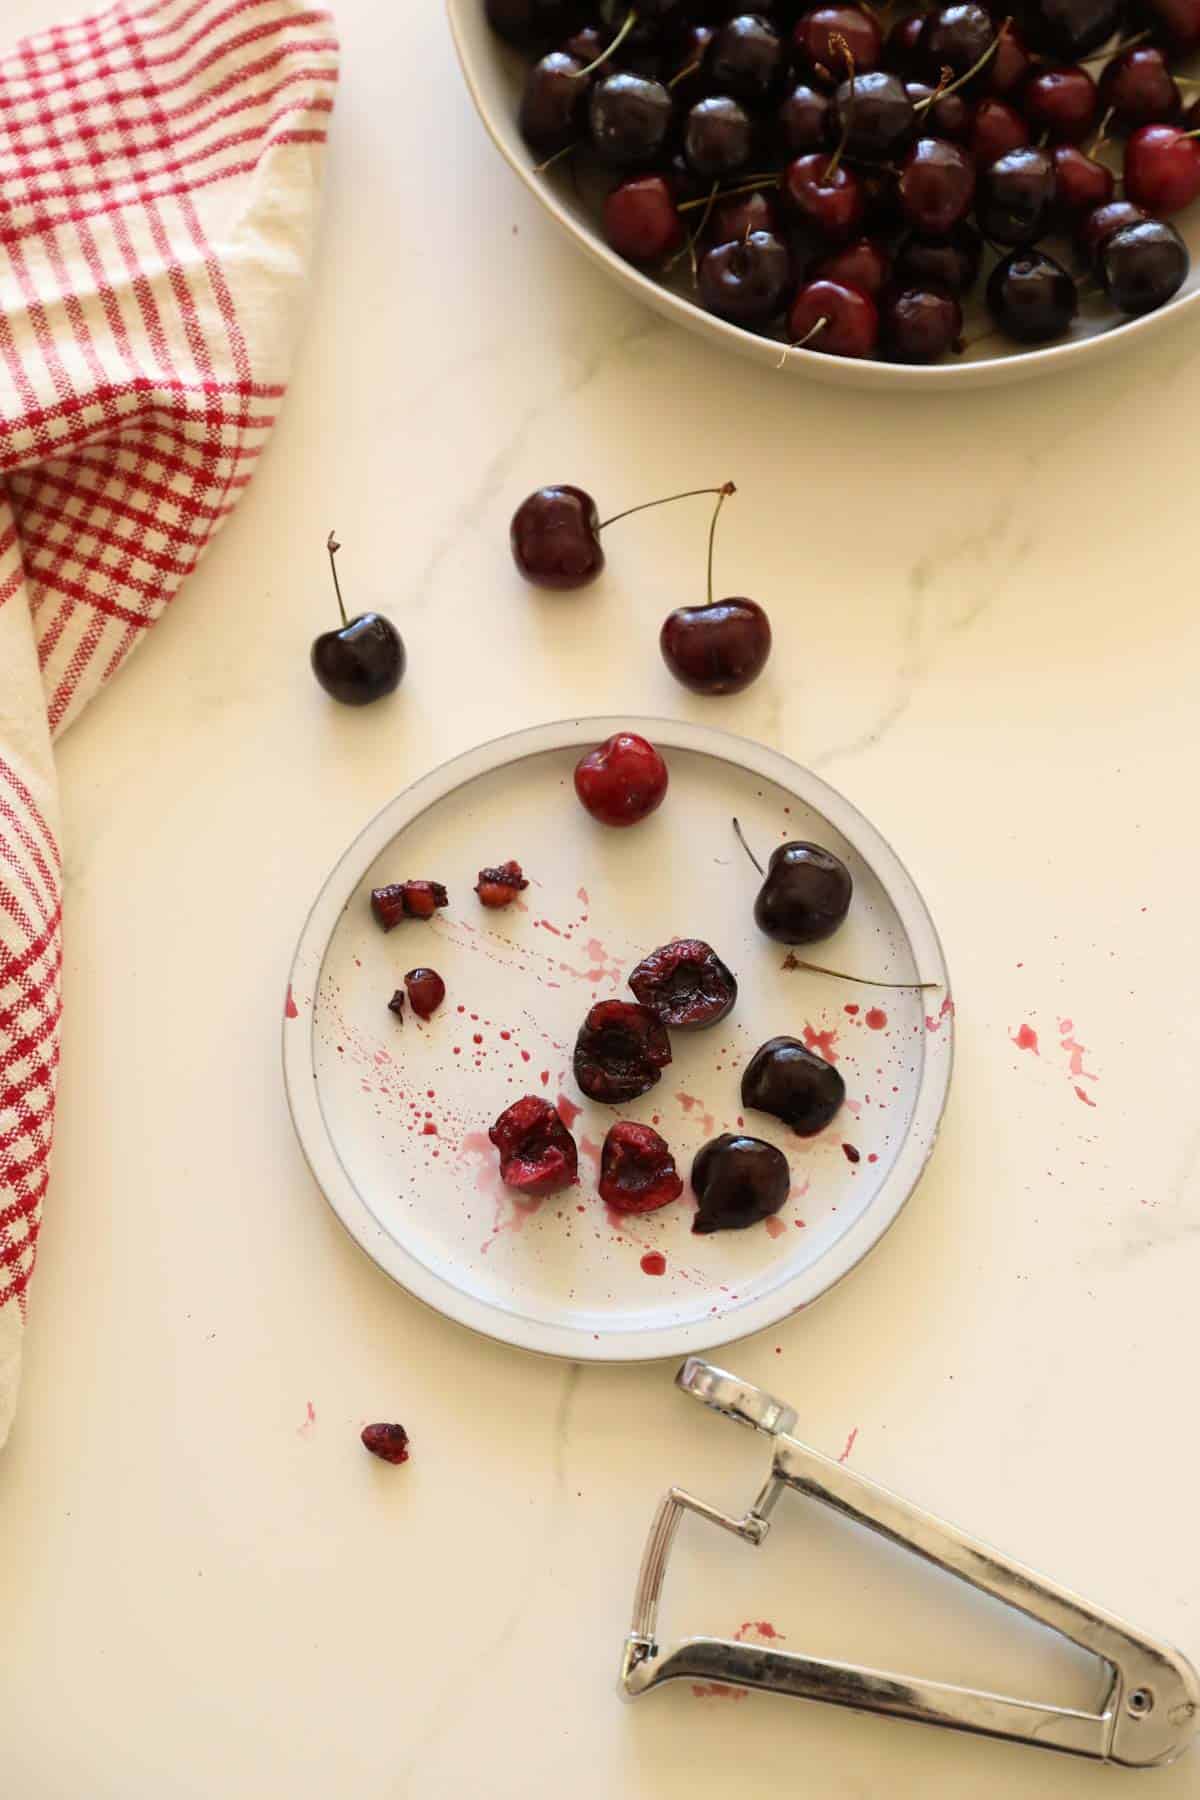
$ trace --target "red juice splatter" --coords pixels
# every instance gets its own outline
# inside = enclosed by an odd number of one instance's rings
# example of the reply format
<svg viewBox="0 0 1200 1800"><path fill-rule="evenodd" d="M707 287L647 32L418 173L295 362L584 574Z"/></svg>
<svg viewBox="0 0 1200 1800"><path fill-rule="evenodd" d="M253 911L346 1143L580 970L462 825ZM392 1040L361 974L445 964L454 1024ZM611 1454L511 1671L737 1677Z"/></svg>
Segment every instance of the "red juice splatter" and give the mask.
<svg viewBox="0 0 1200 1800"><path fill-rule="evenodd" d="M846 1003L843 1009L847 1015L854 1016L859 1013L860 1007L858 1003Z"/></svg>
<svg viewBox="0 0 1200 1800"><path fill-rule="evenodd" d="M539 921L535 921L535 925L539 924L554 935L561 937L563 933L559 928L554 925L547 919L544 918Z"/></svg>
<svg viewBox="0 0 1200 1800"><path fill-rule="evenodd" d="M1038 1037L1037 1033L1028 1023L1022 1023L1015 1034L1010 1034L1011 1040L1019 1049L1030 1051L1036 1055L1040 1055Z"/></svg>
<svg viewBox="0 0 1200 1800"><path fill-rule="evenodd" d="M865 1022L869 1029L878 1031L884 1029L888 1022L887 1014L883 1009L874 1007L869 1009L865 1015Z"/></svg>
<svg viewBox="0 0 1200 1800"><path fill-rule="evenodd" d="M431 1121L426 1121L422 1128L422 1135L436 1137L438 1134L436 1125Z"/></svg>
<svg viewBox="0 0 1200 1800"><path fill-rule="evenodd" d="M316 1415L312 1400L306 1401L305 1419L297 1429L297 1435L309 1435L316 1422Z"/></svg>
<svg viewBox="0 0 1200 1800"><path fill-rule="evenodd" d="M512 1033L507 1030L501 1030L500 1035L501 1039L505 1041L511 1040Z"/></svg>
<svg viewBox="0 0 1200 1800"><path fill-rule="evenodd" d="M299 1016L298 1011L294 999L291 985L289 984L287 989L284 1013L286 1019L293 1019Z"/></svg>
<svg viewBox="0 0 1200 1800"><path fill-rule="evenodd" d="M838 1035L836 1028L821 1031L817 1031L811 1024L806 1022L803 1029L803 1040L806 1046L829 1062L834 1063L838 1060L835 1046Z"/></svg>
<svg viewBox="0 0 1200 1800"><path fill-rule="evenodd" d="M526 1050L522 1049L520 1053L523 1061L527 1063L531 1060L531 1053Z"/></svg>
<svg viewBox="0 0 1200 1800"><path fill-rule="evenodd" d="M843 1450L837 1460L842 1464L846 1463L852 1451L858 1435L859 1428L855 1426L849 1433Z"/></svg>
<svg viewBox="0 0 1200 1800"><path fill-rule="evenodd" d="M768 1640L784 1639L786 1635L778 1631L769 1621L745 1621L735 1634L735 1641L742 1642L751 1634L758 1638Z"/></svg>
<svg viewBox="0 0 1200 1800"><path fill-rule="evenodd" d="M483 1040L481 1033L475 1033L473 1036L473 1042L477 1045L482 1044Z"/></svg>
<svg viewBox="0 0 1200 1800"><path fill-rule="evenodd" d="M661 1251L647 1251L640 1260L640 1266L644 1274L652 1276L662 1276L666 1270L666 1259Z"/></svg>
<svg viewBox="0 0 1200 1800"><path fill-rule="evenodd" d="M564 1095L560 1094L556 1102L556 1109L563 1123L569 1130L582 1111L581 1107Z"/></svg>
<svg viewBox="0 0 1200 1800"><path fill-rule="evenodd" d="M843 1142L842 1147L844 1154L849 1162L856 1165L861 1159L861 1154L855 1146L847 1142Z"/></svg>
<svg viewBox="0 0 1200 1800"><path fill-rule="evenodd" d="M547 1069L543 1069L540 1075L540 1079L543 1086L547 1086L549 1084L550 1074Z"/></svg>
<svg viewBox="0 0 1200 1800"><path fill-rule="evenodd" d="M936 1017L926 1014L924 1022L927 1032L935 1033L939 1031L942 1020L948 1017L954 1018L955 1012L955 1006L953 1001L948 995L943 1001Z"/></svg>
<svg viewBox="0 0 1200 1800"><path fill-rule="evenodd" d="M1086 1105L1095 1107L1096 1103L1081 1086L1075 1084L1074 1091L1078 1099Z"/></svg>
<svg viewBox="0 0 1200 1800"><path fill-rule="evenodd" d="M764 1221L765 1228L768 1236L773 1239L777 1239L785 1234L786 1228L784 1221L774 1215L767 1217Z"/></svg>
<svg viewBox="0 0 1200 1800"><path fill-rule="evenodd" d="M867 1159L869 1163L875 1163L878 1161L878 1157L876 1153L869 1153Z"/></svg>

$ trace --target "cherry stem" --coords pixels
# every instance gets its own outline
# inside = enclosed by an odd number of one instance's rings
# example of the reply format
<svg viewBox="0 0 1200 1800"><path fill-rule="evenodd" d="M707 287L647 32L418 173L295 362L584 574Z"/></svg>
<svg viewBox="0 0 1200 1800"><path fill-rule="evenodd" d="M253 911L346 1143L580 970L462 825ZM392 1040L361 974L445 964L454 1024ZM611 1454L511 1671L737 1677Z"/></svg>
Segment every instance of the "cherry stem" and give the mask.
<svg viewBox="0 0 1200 1800"><path fill-rule="evenodd" d="M597 531L602 531L612 524L639 512L684 499L706 495L722 495L731 494L736 491L732 482L727 482L721 487L710 487L697 490L691 490L638 505L611 516L596 527Z"/></svg>
<svg viewBox="0 0 1200 1800"><path fill-rule="evenodd" d="M636 8L631 8L617 34L604 51L589 64L578 72L577 79L584 79L607 61L633 29L637 21Z"/></svg>
<svg viewBox="0 0 1200 1800"><path fill-rule="evenodd" d="M791 349L802 348L813 340L830 322L827 316L821 315L801 339L792 344Z"/></svg>
<svg viewBox="0 0 1200 1800"><path fill-rule="evenodd" d="M825 975L857 984L896 990L927 990L940 988L941 984L934 982L902 982L872 979L833 969L801 959L789 952L781 966L786 971L800 969Z"/></svg>
<svg viewBox="0 0 1200 1800"><path fill-rule="evenodd" d="M732 825L739 842L759 874L765 878L765 871L747 842L745 835L739 821L735 815L732 820Z"/></svg>
<svg viewBox="0 0 1200 1800"><path fill-rule="evenodd" d="M960 89L982 70L996 53L1000 40L1012 22L1011 16L1005 18L988 47L968 70L944 87L940 86L933 94L915 104L914 111L921 112L927 109L933 102L944 98Z"/></svg>
<svg viewBox="0 0 1200 1800"><path fill-rule="evenodd" d="M533 168L532 173L539 176L544 173L563 158L568 156L578 147L576 143L571 143L551 155Z"/></svg>
<svg viewBox="0 0 1200 1800"><path fill-rule="evenodd" d="M1107 132L1113 116L1114 109L1110 106L1105 112L1100 122L1096 138L1085 153L1091 160L1096 160L1100 151L1108 143Z"/></svg>
<svg viewBox="0 0 1200 1800"><path fill-rule="evenodd" d="M836 171L847 145L854 100L855 78L854 57L847 39L841 33L833 33L829 41L832 48L837 49L844 59L849 72L850 93L844 116L841 135L837 145L827 165L823 179L827 182Z"/></svg>
<svg viewBox="0 0 1200 1800"><path fill-rule="evenodd" d="M1093 62L1104 61L1138 45L1145 41L1150 35L1150 29L1148 28L1133 36L1120 42L1110 49L1094 52L1090 56L1078 59L1079 65L1084 66Z"/></svg>
<svg viewBox="0 0 1200 1800"><path fill-rule="evenodd" d="M754 192L765 187L777 187L780 183L781 178L778 172L768 172L758 177L719 192L717 198L734 197ZM676 210L681 214L702 207L708 207L712 199L711 194L680 203Z"/></svg>
<svg viewBox="0 0 1200 1800"><path fill-rule="evenodd" d="M687 237L683 246L667 264L667 270L672 270L685 255L690 258L693 282L698 283L698 271L696 248L702 234L706 227L719 192L719 184L715 181L707 198L707 202L694 231Z"/></svg>
<svg viewBox="0 0 1200 1800"><path fill-rule="evenodd" d="M333 580L343 627L348 626L348 619L341 592L335 558L340 547L334 531L330 531L327 540L327 548Z"/></svg>
<svg viewBox="0 0 1200 1800"><path fill-rule="evenodd" d="M685 65L672 77L665 84L668 90L673 90L675 86L688 76L698 71L702 67L700 59L695 59Z"/></svg>
<svg viewBox="0 0 1200 1800"><path fill-rule="evenodd" d="M718 491L709 531L707 557L707 600L710 607L713 603L713 555L715 534L718 518L725 499L736 492L733 482L727 482Z"/></svg>

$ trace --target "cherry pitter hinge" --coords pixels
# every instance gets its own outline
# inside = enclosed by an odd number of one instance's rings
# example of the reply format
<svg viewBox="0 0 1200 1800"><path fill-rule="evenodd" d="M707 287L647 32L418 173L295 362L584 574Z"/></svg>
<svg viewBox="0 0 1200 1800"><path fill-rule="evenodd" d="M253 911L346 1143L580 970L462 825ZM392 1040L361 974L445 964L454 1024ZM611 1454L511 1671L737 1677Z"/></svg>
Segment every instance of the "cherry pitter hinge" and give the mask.
<svg viewBox="0 0 1200 1800"><path fill-rule="evenodd" d="M772 1443L771 1473L747 1513L733 1518L679 1488L670 1489L657 1510L644 1554L620 1676L621 1696L632 1699L669 1680L683 1678L762 1690L994 1737L1134 1767L1168 1764L1184 1752L1200 1721L1200 1682L1190 1663L1179 1654L804 1444L793 1435L796 1413L769 1394L695 1357L683 1363L675 1385L724 1416L764 1434ZM666 1567L679 1521L687 1511L756 1547L764 1542L778 1498L790 1487L1027 1615L1102 1660L1110 1676L1102 1711L1089 1712L810 1657L759 1644L701 1636L660 1647L655 1628Z"/></svg>

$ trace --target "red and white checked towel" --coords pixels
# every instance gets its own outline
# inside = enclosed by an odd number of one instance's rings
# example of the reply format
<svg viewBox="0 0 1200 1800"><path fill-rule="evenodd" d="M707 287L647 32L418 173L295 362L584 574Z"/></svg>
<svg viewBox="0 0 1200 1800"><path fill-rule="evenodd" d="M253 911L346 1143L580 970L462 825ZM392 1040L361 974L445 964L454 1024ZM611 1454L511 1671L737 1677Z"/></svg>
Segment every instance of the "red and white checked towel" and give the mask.
<svg viewBox="0 0 1200 1800"><path fill-rule="evenodd" d="M337 44L327 11L295 0L119 0L106 11L32 37L0 57L0 1446L14 1414L25 1309L51 1155L60 1008L61 882L52 744L159 618L248 483L281 404L306 280L337 63Z"/></svg>

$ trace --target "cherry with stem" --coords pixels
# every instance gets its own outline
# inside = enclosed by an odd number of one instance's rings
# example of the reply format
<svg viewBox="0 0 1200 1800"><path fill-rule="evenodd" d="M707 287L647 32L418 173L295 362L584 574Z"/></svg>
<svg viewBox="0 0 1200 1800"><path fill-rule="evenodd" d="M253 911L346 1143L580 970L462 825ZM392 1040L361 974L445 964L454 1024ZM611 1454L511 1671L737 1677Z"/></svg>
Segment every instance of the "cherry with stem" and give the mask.
<svg viewBox="0 0 1200 1800"><path fill-rule="evenodd" d="M686 491L627 508L601 521L594 499L581 488L565 484L542 487L529 496L514 513L510 528L510 545L518 571L534 585L558 590L579 589L597 578L606 563L599 535L612 525L641 511L702 495L716 495L719 500L736 491L732 481L719 486Z"/></svg>
<svg viewBox="0 0 1200 1800"><path fill-rule="evenodd" d="M341 621L340 628L320 634L311 645L310 660L315 677L328 694L343 704L364 705L389 694L399 685L406 669L406 651L399 633L387 617L372 611L348 618L335 560L340 545L335 532L331 530L325 542Z"/></svg>

